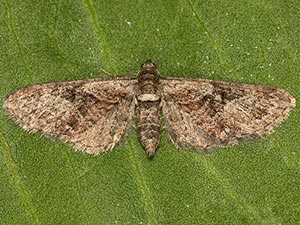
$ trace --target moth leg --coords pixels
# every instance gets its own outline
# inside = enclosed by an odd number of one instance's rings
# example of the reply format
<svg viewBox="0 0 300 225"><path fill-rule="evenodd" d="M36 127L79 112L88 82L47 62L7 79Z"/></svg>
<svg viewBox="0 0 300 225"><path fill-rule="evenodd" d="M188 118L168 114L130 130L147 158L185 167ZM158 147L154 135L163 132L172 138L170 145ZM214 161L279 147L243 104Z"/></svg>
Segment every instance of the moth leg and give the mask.
<svg viewBox="0 0 300 225"><path fill-rule="evenodd" d="M100 70L101 72L110 77L114 77L116 75L114 75L103 68L101 66Z"/></svg>

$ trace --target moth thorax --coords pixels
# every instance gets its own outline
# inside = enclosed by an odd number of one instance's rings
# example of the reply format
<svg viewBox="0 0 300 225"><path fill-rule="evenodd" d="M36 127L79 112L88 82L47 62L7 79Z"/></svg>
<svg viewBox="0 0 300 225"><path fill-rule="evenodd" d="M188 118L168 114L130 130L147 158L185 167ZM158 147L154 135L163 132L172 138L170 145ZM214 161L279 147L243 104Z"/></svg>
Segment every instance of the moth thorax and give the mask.
<svg viewBox="0 0 300 225"><path fill-rule="evenodd" d="M153 85L158 85L159 81L159 74L154 71L143 71L143 70L139 72L138 77L138 81L140 86Z"/></svg>
<svg viewBox="0 0 300 225"><path fill-rule="evenodd" d="M140 101L159 101L161 97L160 96L158 89L158 85L154 84L147 84L145 85L140 85L140 91L137 98Z"/></svg>
<svg viewBox="0 0 300 225"><path fill-rule="evenodd" d="M158 94L159 79L159 75L156 73L149 72L145 73L142 73L142 70L138 75L138 82L141 96L138 99L142 101L155 101L159 99L161 97L157 96L153 96ZM151 97L150 95L151 93Z"/></svg>

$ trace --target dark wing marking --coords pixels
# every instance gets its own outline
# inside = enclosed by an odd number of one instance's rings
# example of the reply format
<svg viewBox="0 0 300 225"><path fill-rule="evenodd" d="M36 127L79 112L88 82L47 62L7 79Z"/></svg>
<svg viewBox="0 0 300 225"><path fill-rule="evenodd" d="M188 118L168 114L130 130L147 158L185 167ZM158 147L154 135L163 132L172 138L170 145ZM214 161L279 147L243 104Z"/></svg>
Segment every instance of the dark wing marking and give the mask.
<svg viewBox="0 0 300 225"><path fill-rule="evenodd" d="M170 78L161 80L162 104L162 108L167 125L167 129L170 139L176 144L181 146L188 145L197 148L208 148L214 146L224 146L237 143L241 139L250 139L256 136L260 136L272 132L273 128L287 118L290 110L295 106L295 99L287 92L283 90L267 86L224 82L201 79L174 79Z"/></svg>
<svg viewBox="0 0 300 225"><path fill-rule="evenodd" d="M73 145L77 148L90 154L96 154L109 151L118 143L128 127L131 121L134 110L134 91L135 81L130 79L123 79L94 79L36 85L30 86L19 90L9 95L4 104L4 106L13 119L25 129L31 132L41 131L43 135L55 137Z"/></svg>

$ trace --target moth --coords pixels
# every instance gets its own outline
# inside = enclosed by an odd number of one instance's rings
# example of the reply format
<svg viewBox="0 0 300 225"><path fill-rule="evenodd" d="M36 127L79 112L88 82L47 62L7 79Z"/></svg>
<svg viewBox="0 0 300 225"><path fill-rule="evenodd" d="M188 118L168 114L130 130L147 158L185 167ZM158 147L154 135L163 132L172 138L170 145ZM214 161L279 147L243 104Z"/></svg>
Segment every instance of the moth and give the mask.
<svg viewBox="0 0 300 225"><path fill-rule="evenodd" d="M144 147L148 156L153 156L159 144L162 127L161 122L161 111L162 111L168 136L172 143L179 147L190 147L194 149L206 150L213 147L222 147L235 144L242 140L247 140L272 132L277 125L287 118L291 109L295 107L295 100L288 92L274 87L200 79L174 78L162 78L155 65L150 59L141 65L136 78L124 77L118 77L105 79L101 78L44 84L29 86L18 90L9 95L5 101L4 106L9 115L23 128L31 133L39 131L44 135L56 138L70 144L81 151L94 155L112 150L121 139L130 129L132 122L133 115L136 114L137 130L141 143Z"/></svg>

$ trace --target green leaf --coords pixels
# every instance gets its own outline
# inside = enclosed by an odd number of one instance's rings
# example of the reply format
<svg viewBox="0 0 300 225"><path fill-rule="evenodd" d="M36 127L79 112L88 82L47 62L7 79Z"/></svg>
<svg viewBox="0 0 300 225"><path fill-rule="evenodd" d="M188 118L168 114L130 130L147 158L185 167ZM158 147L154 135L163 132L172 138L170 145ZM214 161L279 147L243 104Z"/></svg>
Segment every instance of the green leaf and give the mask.
<svg viewBox="0 0 300 225"><path fill-rule="evenodd" d="M63 143L49 140L37 134L28 134L9 119L1 108L0 119L0 224L271 224L296 224L300 222L299 190L300 170L300 126L299 107L296 107L286 122L277 128L276 132L262 139L215 151L211 154L201 154L174 148L163 131L160 147L152 160L147 159L144 150L139 142L134 127L126 141L112 152L105 155L93 157L75 151ZM149 57L156 63L162 76L193 77L276 86L288 90L298 101L300 93L300 34L300 2L296 0L288 1L158 1L94 1L90 0L74 1L0 0L0 97L2 101L9 92L31 84L91 78L104 76L100 71L101 66L111 73L124 74L136 72L141 64Z"/></svg>

